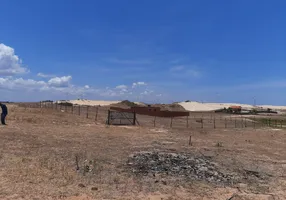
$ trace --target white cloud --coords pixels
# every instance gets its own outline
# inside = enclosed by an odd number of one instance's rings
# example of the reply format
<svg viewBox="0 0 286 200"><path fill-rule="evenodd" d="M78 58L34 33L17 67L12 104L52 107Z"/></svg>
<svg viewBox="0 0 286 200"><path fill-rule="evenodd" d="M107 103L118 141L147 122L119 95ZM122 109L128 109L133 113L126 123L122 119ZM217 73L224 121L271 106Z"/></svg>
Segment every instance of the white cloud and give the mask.
<svg viewBox="0 0 286 200"><path fill-rule="evenodd" d="M72 78L71 76L63 76L61 77L57 77L51 78L48 82L49 85L53 87L68 87Z"/></svg>
<svg viewBox="0 0 286 200"><path fill-rule="evenodd" d="M55 75L42 73L38 73L37 76L41 78L49 78L44 80L34 80L29 78L27 79L15 77L13 76L25 73L29 71L27 68L23 67L22 62L17 55L15 55L14 49L10 47L0 43L0 89L3 94L9 94L11 97L20 99L24 96L27 96L23 99L39 100L42 97L54 98L55 97L60 98L64 98L67 94L73 96L73 98L77 98L79 96L99 97L114 98L120 99L122 97L131 99L138 96L143 95L146 97L150 96L154 96L153 91L149 90L145 87L147 84L141 81L133 83L130 85L118 85L113 88L109 87L97 88L87 85L82 86L72 85L72 76L63 76L59 77ZM119 62L127 64L134 64L138 61L124 60L126 61L114 60ZM30 95L25 95L28 91ZM10 97L4 95L6 99ZM9 99L14 101L16 99Z"/></svg>
<svg viewBox="0 0 286 200"><path fill-rule="evenodd" d="M144 92L140 93L142 95L152 95L150 94L154 93L154 91L146 89Z"/></svg>
<svg viewBox="0 0 286 200"><path fill-rule="evenodd" d="M0 75L6 76L18 74L23 74L28 72L29 71L28 69L23 67L22 64L22 62L16 54L15 56L15 52L14 49L1 43L0 44Z"/></svg>
<svg viewBox="0 0 286 200"><path fill-rule="evenodd" d="M30 79L16 78L16 79L11 77L8 77L4 78L0 78L0 88L5 89L15 90L20 89L33 89L40 88L46 86L46 83L43 81L37 81Z"/></svg>
<svg viewBox="0 0 286 200"><path fill-rule="evenodd" d="M20 99L26 92L33 92L29 94L36 94L33 96L30 95L30 100L40 100L42 95L48 98L53 99L53 97L61 98L65 98L67 93L72 98L77 98L82 95L86 96L87 98L98 97L118 99L124 98L132 100L135 100L135 97L141 96L145 98L153 98L156 93L152 90L145 87L132 88L131 86L125 85L120 85L113 88L108 87L100 88L95 88L88 85L81 86L77 86L70 84L71 76L65 76L61 77L56 77L51 79L47 81L37 81L32 79L28 79L8 77L0 77L0 91L9 91L13 94L18 94ZM137 82L135 86L143 86L147 84L144 82Z"/></svg>
<svg viewBox="0 0 286 200"><path fill-rule="evenodd" d="M37 75L38 77L47 78L52 78L57 76L50 74L38 73Z"/></svg>
<svg viewBox="0 0 286 200"><path fill-rule="evenodd" d="M127 86L125 85L120 85L116 86L116 89L127 89Z"/></svg>
<svg viewBox="0 0 286 200"><path fill-rule="evenodd" d="M132 84L132 88L134 88L138 86L145 86L148 84L144 82L136 82Z"/></svg>

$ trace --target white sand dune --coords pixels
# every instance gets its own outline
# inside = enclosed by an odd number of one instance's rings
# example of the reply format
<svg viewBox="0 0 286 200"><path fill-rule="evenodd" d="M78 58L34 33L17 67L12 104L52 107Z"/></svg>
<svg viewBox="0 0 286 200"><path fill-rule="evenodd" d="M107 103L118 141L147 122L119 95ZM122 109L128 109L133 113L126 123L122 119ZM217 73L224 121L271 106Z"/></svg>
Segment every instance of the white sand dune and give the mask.
<svg viewBox="0 0 286 200"><path fill-rule="evenodd" d="M118 103L121 101L109 101L93 100L70 100L65 102L70 102L70 103L79 105L94 106L109 106L109 105Z"/></svg>
<svg viewBox="0 0 286 200"><path fill-rule="evenodd" d="M234 103L208 103L190 102L181 102L177 104L181 105L184 109L185 109L189 111L212 111L220 109L227 108L231 106L240 106L244 109L251 109L256 107L256 108L258 107L266 109L269 108L275 110L286 110L286 106L281 106L263 105L258 105L254 107L253 105L244 104Z"/></svg>
<svg viewBox="0 0 286 200"><path fill-rule="evenodd" d="M112 101L96 100L87 100L81 99L83 100L68 100L63 102L68 102L74 104L80 105L91 106L108 106L114 104L120 103L122 101ZM144 105L143 103L137 102L133 102L136 104L140 105Z"/></svg>

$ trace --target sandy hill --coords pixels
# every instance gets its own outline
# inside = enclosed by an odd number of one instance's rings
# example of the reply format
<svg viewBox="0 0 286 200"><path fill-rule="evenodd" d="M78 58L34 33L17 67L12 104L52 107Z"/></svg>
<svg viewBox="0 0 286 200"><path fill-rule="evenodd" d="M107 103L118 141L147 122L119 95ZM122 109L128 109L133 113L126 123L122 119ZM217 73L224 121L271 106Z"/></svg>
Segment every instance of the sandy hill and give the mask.
<svg viewBox="0 0 286 200"><path fill-rule="evenodd" d="M182 102L178 103L180 105L185 109L189 111L212 111L220 109L227 108L231 106L240 106L244 109L250 109L259 107L262 108L266 109L269 108L275 110L286 110L286 106L281 106L263 105L259 105L254 107L253 105L244 104L234 103L209 103L191 102Z"/></svg>
<svg viewBox="0 0 286 200"><path fill-rule="evenodd" d="M131 102L127 100L121 101L113 101L95 100L90 100L83 99L79 100L71 100L57 101L57 103L65 103L67 102L76 105L93 106L110 106L129 107L137 105L144 106L145 104L138 102Z"/></svg>

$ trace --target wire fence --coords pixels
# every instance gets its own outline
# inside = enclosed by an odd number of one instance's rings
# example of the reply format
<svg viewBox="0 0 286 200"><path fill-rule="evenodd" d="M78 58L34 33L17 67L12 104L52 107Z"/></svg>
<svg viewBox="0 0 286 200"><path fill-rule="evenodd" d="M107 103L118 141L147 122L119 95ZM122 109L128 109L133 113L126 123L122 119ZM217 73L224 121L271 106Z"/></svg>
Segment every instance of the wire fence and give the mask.
<svg viewBox="0 0 286 200"><path fill-rule="evenodd" d="M253 128L253 129L265 127L271 127L282 128L286 127L286 118L284 119L279 118L279 119L256 116L235 115L212 113L194 113L190 112L190 116L182 117L176 117L170 118L144 115L136 114L136 123L141 126L146 127L172 128L181 129L220 129L243 128ZM19 105L26 109L31 108L35 108L48 109L67 113L93 120L96 122L107 123L109 107L94 106L74 105L66 105L58 104L50 102L40 102L38 103L24 103Z"/></svg>

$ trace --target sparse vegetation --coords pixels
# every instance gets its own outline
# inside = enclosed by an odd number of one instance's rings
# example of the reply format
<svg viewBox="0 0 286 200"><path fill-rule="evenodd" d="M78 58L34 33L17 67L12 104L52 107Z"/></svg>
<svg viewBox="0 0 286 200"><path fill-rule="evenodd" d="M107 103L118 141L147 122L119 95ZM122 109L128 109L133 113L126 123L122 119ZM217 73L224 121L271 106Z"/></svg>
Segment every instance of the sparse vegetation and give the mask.
<svg viewBox="0 0 286 200"><path fill-rule="evenodd" d="M245 128L207 129L203 128L193 118L192 128L169 128L169 119L166 127L163 121L158 120L157 123L160 129L146 126L118 127L111 126L107 127L101 123L105 118L101 112L96 123L93 118L87 119L85 115L81 116L44 108L27 108L9 105L11 111L7 120L9 126L0 128L0 153L1 177L0 182L1 188L0 199L79 199L83 197L87 199L146 199L156 197L167 199L228 199L235 193L243 199L262 199L272 193L276 199L286 199L286 190L284 174L286 170L283 164L284 155L276 152L283 152L286 146L285 130L268 128L259 127L254 131L253 127ZM139 118L141 124L148 123L150 118ZM191 131L193 146L189 145L189 137ZM249 126L253 122L249 119ZM237 125L243 121L236 121ZM198 124L195 128L194 124Z"/></svg>

